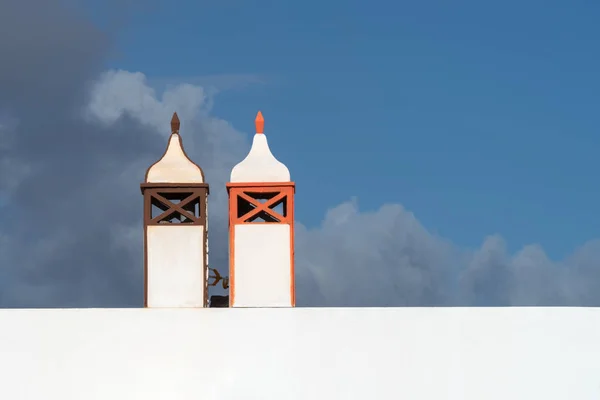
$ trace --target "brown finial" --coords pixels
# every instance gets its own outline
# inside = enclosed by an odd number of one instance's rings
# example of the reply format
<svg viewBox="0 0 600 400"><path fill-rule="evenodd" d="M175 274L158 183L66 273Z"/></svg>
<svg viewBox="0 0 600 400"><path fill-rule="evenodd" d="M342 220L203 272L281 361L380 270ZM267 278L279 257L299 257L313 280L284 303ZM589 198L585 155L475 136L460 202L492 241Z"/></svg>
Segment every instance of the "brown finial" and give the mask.
<svg viewBox="0 0 600 400"><path fill-rule="evenodd" d="M172 133L179 133L180 125L180 121L176 112L173 115L171 122L171 129Z"/></svg>
<svg viewBox="0 0 600 400"><path fill-rule="evenodd" d="M264 119L262 114L261 111L258 111L255 121L256 133L261 134L265 133L264 132Z"/></svg>

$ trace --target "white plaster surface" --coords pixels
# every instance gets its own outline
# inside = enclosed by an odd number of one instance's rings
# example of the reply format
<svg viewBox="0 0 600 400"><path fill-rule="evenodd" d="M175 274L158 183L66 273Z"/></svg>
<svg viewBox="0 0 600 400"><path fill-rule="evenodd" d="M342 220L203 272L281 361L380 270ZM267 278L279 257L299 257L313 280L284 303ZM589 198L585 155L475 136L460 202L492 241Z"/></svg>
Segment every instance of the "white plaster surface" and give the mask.
<svg viewBox="0 0 600 400"><path fill-rule="evenodd" d="M158 309L0 310L0 390L2 399L93 400L195 400L199 399L272 400L364 399L457 400L596 400L600 398L600 309L568 308L390 308L337 309L273 308L269 309Z"/></svg>
<svg viewBox="0 0 600 400"><path fill-rule="evenodd" d="M186 157L184 152L179 134L174 133L170 137L167 149L164 155L158 162L151 166L148 172L146 182L150 183L204 183L201 168Z"/></svg>
<svg viewBox="0 0 600 400"><path fill-rule="evenodd" d="M263 134L255 134L250 151L246 158L236 165L231 172L230 181L233 182L290 182L290 173L287 167L273 156L270 150L266 136Z"/></svg>
<svg viewBox="0 0 600 400"><path fill-rule="evenodd" d="M199 225L183 225L165 224L165 226L157 225L147 225L148 277L148 307L204 307L204 293L206 285L204 278L204 254L205 250L204 227Z"/></svg>
<svg viewBox="0 0 600 400"><path fill-rule="evenodd" d="M261 223L259 224L242 224L234 226L234 260L235 286L234 307L292 307L291 288L291 254L290 245L291 230L289 224Z"/></svg>

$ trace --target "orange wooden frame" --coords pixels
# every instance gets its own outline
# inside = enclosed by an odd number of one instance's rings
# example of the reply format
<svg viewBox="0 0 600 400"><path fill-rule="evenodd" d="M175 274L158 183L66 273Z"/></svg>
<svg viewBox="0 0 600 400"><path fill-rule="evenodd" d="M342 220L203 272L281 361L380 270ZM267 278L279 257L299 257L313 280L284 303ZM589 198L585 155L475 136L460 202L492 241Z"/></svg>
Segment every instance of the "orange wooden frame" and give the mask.
<svg viewBox="0 0 600 400"><path fill-rule="evenodd" d="M294 241L294 202L295 184L291 182L279 182L275 183L228 183L227 188L229 195L229 275L230 307L234 305L235 295L235 261L234 257L235 241L235 231L234 226L240 224L286 224L290 226L290 257L291 275L290 290L292 307L295 307L295 284ZM243 215L239 215L238 204L239 197L255 208L247 210ZM263 211L275 220L265 223L251 220ZM254 198L249 194L270 194L264 203ZM286 212L282 215L273 209L278 204L285 201L284 208Z"/></svg>

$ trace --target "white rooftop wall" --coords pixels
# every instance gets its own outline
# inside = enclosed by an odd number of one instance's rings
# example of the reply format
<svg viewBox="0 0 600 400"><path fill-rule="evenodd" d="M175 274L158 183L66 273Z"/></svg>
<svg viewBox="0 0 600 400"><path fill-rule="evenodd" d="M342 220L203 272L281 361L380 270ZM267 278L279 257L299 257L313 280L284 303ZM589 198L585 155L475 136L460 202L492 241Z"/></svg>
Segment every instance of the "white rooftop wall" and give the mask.
<svg viewBox="0 0 600 400"><path fill-rule="evenodd" d="M121 399L125 400L192 399L278 399L403 399L510 400L555 399L598 400L600 396L600 309L570 308L399 308L326 309L289 308L283 309L115 309L53 310L0 310L0 399Z"/></svg>

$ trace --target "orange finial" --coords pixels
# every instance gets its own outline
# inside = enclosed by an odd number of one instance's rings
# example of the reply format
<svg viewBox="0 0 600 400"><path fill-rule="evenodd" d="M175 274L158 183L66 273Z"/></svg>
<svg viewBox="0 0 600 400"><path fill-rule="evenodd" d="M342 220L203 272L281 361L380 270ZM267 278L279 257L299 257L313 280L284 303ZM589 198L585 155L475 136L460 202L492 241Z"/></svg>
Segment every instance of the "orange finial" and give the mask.
<svg viewBox="0 0 600 400"><path fill-rule="evenodd" d="M259 134L263 134L264 132L264 119L262 114L261 111L258 111L255 121L256 133Z"/></svg>
<svg viewBox="0 0 600 400"><path fill-rule="evenodd" d="M172 133L179 133L180 125L180 121L176 112L173 115L171 122L171 129Z"/></svg>

